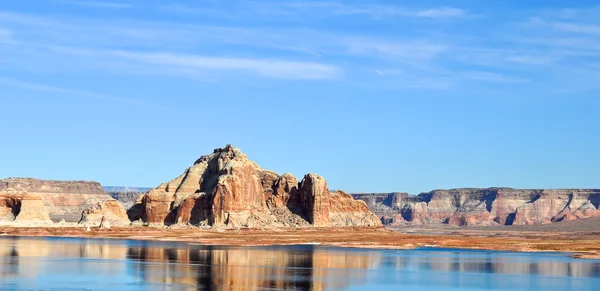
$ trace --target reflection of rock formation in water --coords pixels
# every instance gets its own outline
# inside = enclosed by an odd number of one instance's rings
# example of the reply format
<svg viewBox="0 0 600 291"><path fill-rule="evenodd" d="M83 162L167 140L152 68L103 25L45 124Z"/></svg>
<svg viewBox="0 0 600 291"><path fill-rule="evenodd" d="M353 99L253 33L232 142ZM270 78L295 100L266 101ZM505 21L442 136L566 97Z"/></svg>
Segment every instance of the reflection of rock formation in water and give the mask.
<svg viewBox="0 0 600 291"><path fill-rule="evenodd" d="M423 283L423 276L432 276L426 271L435 271L435 277L424 279L434 286L459 285L465 288L482 288L479 284L502 285L506 279L514 276L490 276L476 283L470 282L474 274L492 274L582 277L600 277L600 264L591 261L570 259L558 256L503 253L458 251L388 251L326 248L309 246L293 247L273 247L267 248L190 246L184 244L129 242L106 240L3 238L0 242L0 278L32 278L41 274L48 275L48 270L59 270L64 274L85 274L92 277L98 275L127 277L130 282L142 282L164 287L166 283L175 289L224 290L256 290L279 289L312 290L340 290L379 278L407 284ZM539 279L535 276L521 276L525 285ZM366 270L378 270L373 273Z"/></svg>
<svg viewBox="0 0 600 291"><path fill-rule="evenodd" d="M568 261L564 261L559 258L555 259L545 258L542 256L523 254L500 255L495 253L471 253L467 251L465 252L434 252L428 256L401 256L395 257L392 263L396 268L401 270L412 269L425 269L443 272L498 273L499 274L522 275L562 276L573 277L600 277L600 265L591 263L585 260Z"/></svg>
<svg viewBox="0 0 600 291"><path fill-rule="evenodd" d="M95 241L91 242L79 239L54 241L46 239L14 238L0 240L0 269L6 270L7 266L14 269L12 274L22 277L35 277L47 268L46 264L52 264L56 262L45 260L49 258L57 259L74 258L107 259L114 260L122 260L126 258L127 250L126 246L118 244L102 243L102 241ZM100 264L101 272L117 274L121 274L125 272L126 264ZM81 265L85 265L85 261L80 261L81 266L64 265L60 267L67 268L70 266L75 268L82 267ZM50 266L52 269L56 266Z"/></svg>
<svg viewBox="0 0 600 291"><path fill-rule="evenodd" d="M317 250L310 247L295 250L288 248L275 249L247 248L234 248L180 249L148 248L140 247L130 249L128 254L129 258L141 260L148 262L171 262L180 264L141 264L138 274L146 280L161 283L196 284L199 289L213 289L216 285L222 290L261 290L273 288L280 289L315 290L336 290L360 283L362 279L357 269L366 269L378 267L381 253L377 252L352 252Z"/></svg>

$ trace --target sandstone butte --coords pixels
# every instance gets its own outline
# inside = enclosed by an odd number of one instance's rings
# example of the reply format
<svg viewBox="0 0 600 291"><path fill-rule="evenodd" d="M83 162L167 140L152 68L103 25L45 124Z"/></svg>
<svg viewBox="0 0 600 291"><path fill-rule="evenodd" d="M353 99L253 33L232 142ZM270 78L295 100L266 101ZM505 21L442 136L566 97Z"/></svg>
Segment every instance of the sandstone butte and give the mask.
<svg viewBox="0 0 600 291"><path fill-rule="evenodd" d="M342 191L330 191L324 178L314 174L306 174L300 183L293 175L287 173L282 175L261 168L238 149L228 145L224 148L215 149L213 153L200 158L180 176L149 191L138 199L129 211L130 219L135 220L140 219L151 225L193 225L232 228L308 227L367 227L382 226L379 218L370 212L364 201L356 200Z"/></svg>
<svg viewBox="0 0 600 291"><path fill-rule="evenodd" d="M53 181L28 178L9 178L0 181L0 221L12 223L17 225L48 224L61 221L73 223L79 222L92 225L99 225L104 215L112 225L126 225L130 223L125 210L118 202L104 192L100 184L96 182L82 181Z"/></svg>
<svg viewBox="0 0 600 291"><path fill-rule="evenodd" d="M485 189L471 188L461 188L463 189L437 190L412 196L405 193L365 194L353 194L354 198L366 201L369 207L385 224L397 226L410 225L426 225L445 224L463 226L518 225L549 224L554 222L567 221L600 216L600 189L533 189L489 188Z"/></svg>

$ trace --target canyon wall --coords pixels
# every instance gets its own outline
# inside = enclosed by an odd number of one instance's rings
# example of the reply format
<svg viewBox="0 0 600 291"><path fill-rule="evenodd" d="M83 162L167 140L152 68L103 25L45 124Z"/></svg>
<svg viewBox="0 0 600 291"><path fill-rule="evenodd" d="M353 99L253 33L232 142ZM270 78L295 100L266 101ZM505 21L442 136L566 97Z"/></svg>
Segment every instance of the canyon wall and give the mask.
<svg viewBox="0 0 600 291"><path fill-rule="evenodd" d="M400 226L407 225L447 224L460 226L477 225L483 226L492 225L520 225L543 224L600 216L600 189L544 189L478 188L461 188L463 189L436 190L414 196L403 193L392 193L352 194L355 199L364 200L372 211L379 217L384 224Z"/></svg>

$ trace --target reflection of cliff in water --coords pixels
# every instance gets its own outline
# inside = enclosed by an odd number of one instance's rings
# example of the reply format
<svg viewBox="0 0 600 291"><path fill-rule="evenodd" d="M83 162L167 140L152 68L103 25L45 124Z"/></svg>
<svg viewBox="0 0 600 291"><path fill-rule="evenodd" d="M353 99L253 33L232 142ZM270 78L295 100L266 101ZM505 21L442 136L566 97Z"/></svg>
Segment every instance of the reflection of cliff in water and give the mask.
<svg viewBox="0 0 600 291"><path fill-rule="evenodd" d="M137 275L148 281L163 283L196 284L199 289L212 289L218 286L225 290L256 290L273 289L322 290L329 289L336 290L361 283L362 279L360 270L375 268L379 265L380 256L379 252L346 252L319 250L309 246L305 247L276 247L272 249L262 248L232 248L210 247L183 249L146 247L129 248L128 258L147 262L147 264L136 265L139 269ZM172 264L152 264L152 262L168 262Z"/></svg>
<svg viewBox="0 0 600 291"><path fill-rule="evenodd" d="M143 282L152 286L170 286L203 290L279 290L283 289L304 290L339 290L376 281L391 284L428 284L434 286L459 283L463 286L477 288L482 287L472 280L472 274L539 275L543 277L555 277L600 278L600 263L586 260L575 260L559 255L546 254L542 255L527 254L444 250L428 250L406 251L327 248L315 246L240 247L197 246L182 244L130 241L71 239L0 238L0 280L24 278L27 282L39 275L52 276L68 275L92 283L99 277L118 278L127 282ZM502 285L515 276L492 276L485 279L484 284ZM518 283L527 283L534 287L539 276L523 276ZM24 289L37 289L44 285L19 286Z"/></svg>
<svg viewBox="0 0 600 291"><path fill-rule="evenodd" d="M97 259L122 260L126 257L127 249L126 245L114 244L114 241L106 240L55 239L43 239L21 238L16 237L0 240L0 268L3 276L8 274L20 277L35 277L45 269L50 268L56 268L56 260L80 258L84 260L77 260L75 264L62 264L58 267L64 272L73 272L77 273L79 268L84 268L88 267L86 259ZM98 272L117 275L126 272L126 264L98 264Z"/></svg>

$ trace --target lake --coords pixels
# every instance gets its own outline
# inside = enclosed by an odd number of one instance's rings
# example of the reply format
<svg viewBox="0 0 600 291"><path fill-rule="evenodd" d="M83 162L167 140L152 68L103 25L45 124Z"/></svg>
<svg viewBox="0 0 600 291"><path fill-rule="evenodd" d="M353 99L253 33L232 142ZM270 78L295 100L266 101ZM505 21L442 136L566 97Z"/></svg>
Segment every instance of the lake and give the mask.
<svg viewBox="0 0 600 291"><path fill-rule="evenodd" d="M0 237L0 290L373 290L512 290L600 290L600 261L594 260L574 259L565 254L551 253L524 253L443 249L389 250L340 248L316 246L234 247L193 245L177 243L98 239L57 238Z"/></svg>

